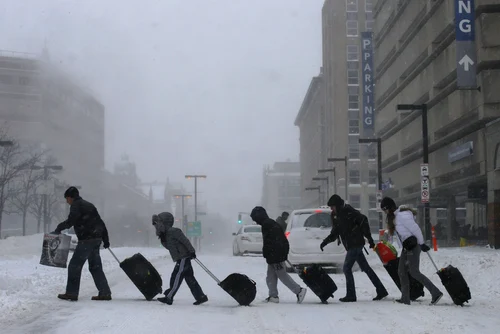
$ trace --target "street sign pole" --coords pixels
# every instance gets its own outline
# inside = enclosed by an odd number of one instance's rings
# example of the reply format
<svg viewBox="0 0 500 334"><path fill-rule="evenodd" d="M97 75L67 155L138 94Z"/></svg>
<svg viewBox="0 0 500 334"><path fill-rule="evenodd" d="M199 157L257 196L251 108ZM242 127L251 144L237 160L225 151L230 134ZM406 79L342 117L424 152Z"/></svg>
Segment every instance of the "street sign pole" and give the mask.
<svg viewBox="0 0 500 334"><path fill-rule="evenodd" d="M477 83L476 72L477 60L475 40L475 5L474 0L455 0L455 32L456 40L457 84L457 89L477 89Z"/></svg>

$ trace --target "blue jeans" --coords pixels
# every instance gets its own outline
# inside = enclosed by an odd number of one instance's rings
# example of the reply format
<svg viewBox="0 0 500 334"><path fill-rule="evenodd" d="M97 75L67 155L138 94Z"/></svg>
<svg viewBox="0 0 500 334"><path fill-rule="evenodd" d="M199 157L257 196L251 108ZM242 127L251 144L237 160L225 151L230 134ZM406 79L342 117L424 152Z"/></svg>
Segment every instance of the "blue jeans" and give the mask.
<svg viewBox="0 0 500 334"><path fill-rule="evenodd" d="M344 264L343 269L346 279L346 286L347 290L346 297L351 298L356 298L355 284L353 275L352 268L355 262L357 262L361 270L367 274L372 283L376 288L377 294L382 294L386 293L386 289L376 274L370 266L367 261L363 252L363 247L359 248L349 249L347 252Z"/></svg>
<svg viewBox="0 0 500 334"><path fill-rule="evenodd" d="M66 293L70 295L78 296L80 287L81 272L86 261L88 260L89 270L100 295L105 296L110 296L111 292L105 275L103 271L99 248L102 241L97 239L95 240L89 240L79 241L68 266L68 278L67 282Z"/></svg>

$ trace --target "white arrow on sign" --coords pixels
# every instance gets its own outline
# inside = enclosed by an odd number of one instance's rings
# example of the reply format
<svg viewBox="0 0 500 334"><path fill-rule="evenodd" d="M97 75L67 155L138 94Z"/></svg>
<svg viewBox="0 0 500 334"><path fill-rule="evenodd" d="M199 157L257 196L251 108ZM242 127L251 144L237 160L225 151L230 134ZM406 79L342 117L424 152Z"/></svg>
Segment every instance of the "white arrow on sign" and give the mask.
<svg viewBox="0 0 500 334"><path fill-rule="evenodd" d="M469 66L471 66L475 63L474 62L467 54L459 61L459 65L464 66L464 70L467 71L469 71Z"/></svg>

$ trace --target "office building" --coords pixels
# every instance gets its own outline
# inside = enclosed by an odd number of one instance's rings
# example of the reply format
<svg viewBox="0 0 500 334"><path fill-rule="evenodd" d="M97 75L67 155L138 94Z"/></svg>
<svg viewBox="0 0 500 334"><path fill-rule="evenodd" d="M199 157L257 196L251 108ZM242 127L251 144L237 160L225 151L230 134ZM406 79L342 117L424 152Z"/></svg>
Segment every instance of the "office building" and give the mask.
<svg viewBox="0 0 500 334"><path fill-rule="evenodd" d="M439 233L438 238L446 245L458 244L458 237L465 236L477 244L486 239L489 232L492 239L498 240L498 215L491 219L488 233L487 213L487 203L491 203L489 211L499 202L495 190L486 188L490 177L492 187L496 184L491 178L497 177L494 161L495 143L491 143L489 150L487 143L499 138L488 138L488 132L499 127L492 125L487 130L486 125L500 116L500 97L497 92L500 85L500 75L498 55L500 36L496 28L500 26L498 1L445 0L427 1L402 0L396 1L378 0L374 7L373 14L375 21L373 38L375 73L375 126L376 136L382 139L383 178L391 177L395 187L384 193L395 198L397 202L422 207L424 201L429 203L431 224L438 223ZM427 124L429 156L428 169L430 182L421 176L423 157L423 123ZM411 105L418 110L403 113L401 104ZM422 119L424 105L427 110L427 122ZM430 226L424 226L420 221L430 239Z"/></svg>
<svg viewBox="0 0 500 334"><path fill-rule="evenodd" d="M377 182L376 155L375 145L358 144L360 138L373 137L373 125L370 111L373 105L370 93L370 82L366 73L362 73L365 63L362 57L362 36L372 31L373 23L373 0L325 0L322 13L323 61L323 79L325 90L325 97L326 121L328 125L327 146L325 159L331 158L339 161L329 163L327 168L336 167L336 182L331 182L329 193L336 192L344 198L347 192L347 202L368 216L373 233L377 232L379 227L379 219L376 196ZM346 163L340 159L347 159L347 174L345 167Z"/></svg>

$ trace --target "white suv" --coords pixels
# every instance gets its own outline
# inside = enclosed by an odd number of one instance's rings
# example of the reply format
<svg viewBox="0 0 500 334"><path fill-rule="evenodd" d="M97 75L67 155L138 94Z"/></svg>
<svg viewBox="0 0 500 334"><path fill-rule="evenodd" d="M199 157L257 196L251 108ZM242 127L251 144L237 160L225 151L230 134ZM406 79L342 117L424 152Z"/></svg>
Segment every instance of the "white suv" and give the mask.
<svg viewBox="0 0 500 334"><path fill-rule="evenodd" d="M332 226L331 211L329 207L321 206L323 207L317 208L294 210L287 220L287 227L285 233L290 245L290 251L288 257L289 262L296 268L300 269L306 266L314 264L319 264L324 268L341 272L346 253L344 246L342 244L338 245L337 241L331 243L326 246L322 252L320 248L321 242L330 234ZM287 271L293 271L293 269L287 265Z"/></svg>

